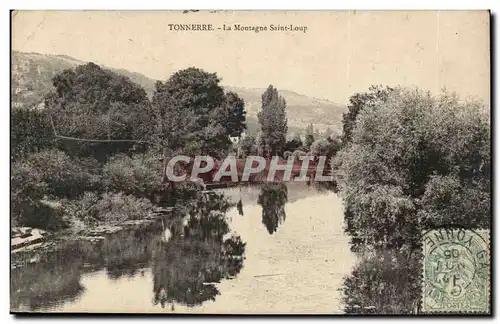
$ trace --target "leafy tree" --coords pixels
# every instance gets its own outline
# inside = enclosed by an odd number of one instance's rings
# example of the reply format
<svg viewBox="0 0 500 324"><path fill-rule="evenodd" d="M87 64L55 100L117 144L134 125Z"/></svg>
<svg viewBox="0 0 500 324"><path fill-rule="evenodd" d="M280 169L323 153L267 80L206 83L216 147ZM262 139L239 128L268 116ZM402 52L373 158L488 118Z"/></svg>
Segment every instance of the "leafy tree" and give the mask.
<svg viewBox="0 0 500 324"><path fill-rule="evenodd" d="M236 93L232 92L225 93L225 105L228 110L228 119L226 125L226 129L230 137L240 137L242 133L247 129L246 122L246 113L244 107L244 101Z"/></svg>
<svg viewBox="0 0 500 324"><path fill-rule="evenodd" d="M209 73L193 67L176 72L165 82L157 82L153 98L153 110L158 119L157 135L160 142L174 150L189 154L202 153L200 154L223 155L231 148L230 135L239 135L244 128L244 120L243 101L233 93L224 94L223 88L219 85L220 80L215 73Z"/></svg>
<svg viewBox="0 0 500 324"><path fill-rule="evenodd" d="M47 190L47 186L42 180L41 175L25 164L21 162L16 162L12 164L11 173L11 218L13 226L30 226L46 228L50 222L52 214L41 202L45 195Z"/></svg>
<svg viewBox="0 0 500 324"><path fill-rule="evenodd" d="M310 148L310 154L311 154L318 158L324 156L325 158L325 164L323 172L323 175L327 176L335 174L337 170L334 163L334 159L337 153L341 147L341 142L339 138L326 137L328 138L321 138L314 141ZM331 181L327 181L319 182L315 183L316 187L319 187L336 191L337 189L337 184L335 178Z"/></svg>
<svg viewBox="0 0 500 324"><path fill-rule="evenodd" d="M418 244L421 231L447 225L460 225L464 227L490 227L490 121L485 107L480 103L472 101L459 102L457 96L444 93L438 98L418 90L397 89L391 90L387 98L363 109L360 113L352 133L351 143L338 154L340 166L339 179L345 204L345 216L348 232L352 235L355 250L362 244L378 248L411 248Z"/></svg>
<svg viewBox="0 0 500 324"><path fill-rule="evenodd" d="M357 93L350 97L349 100L348 111L343 114L343 128L342 141L343 145L347 145L351 141L352 133L356 123L356 119L360 112L367 107L371 107L380 101L386 101L389 95L394 89L389 87L376 86L372 85L367 92Z"/></svg>
<svg viewBox="0 0 500 324"><path fill-rule="evenodd" d="M314 128L313 124L311 124L306 128L306 132L304 146L308 149L310 149L311 145L314 143L315 139Z"/></svg>
<svg viewBox="0 0 500 324"><path fill-rule="evenodd" d="M341 143L339 138L333 138L327 137L329 138L321 138L316 140L312 143L310 147L310 151L313 155L318 156L326 156L328 161L339 151L341 147Z"/></svg>
<svg viewBox="0 0 500 324"><path fill-rule="evenodd" d="M132 82L129 78L105 69L93 63L86 63L88 64L78 66L73 70L71 69L65 70L53 78L53 85L55 88L55 95L52 99L64 109L66 103L78 102L87 104L95 112L104 112L108 111L112 103L137 104L143 103L147 101L147 96L145 90Z"/></svg>
<svg viewBox="0 0 500 324"><path fill-rule="evenodd" d="M261 138L263 151L268 155L282 155L284 151L284 146L286 142L286 136L288 131L286 113L286 102L284 98L279 95L277 89L270 85L262 96L262 109L258 114L258 119L261 126Z"/></svg>
<svg viewBox="0 0 500 324"><path fill-rule="evenodd" d="M92 156L102 161L112 154L119 152L126 152L137 148L144 149L144 144L140 144L152 130L151 122L152 112L145 90L127 78L109 70L103 69L92 63L66 70L54 77L53 82L55 90L47 95L45 99L45 104L49 111L51 121L53 122L58 135L72 137L78 139L61 139L59 147L73 155Z"/></svg>

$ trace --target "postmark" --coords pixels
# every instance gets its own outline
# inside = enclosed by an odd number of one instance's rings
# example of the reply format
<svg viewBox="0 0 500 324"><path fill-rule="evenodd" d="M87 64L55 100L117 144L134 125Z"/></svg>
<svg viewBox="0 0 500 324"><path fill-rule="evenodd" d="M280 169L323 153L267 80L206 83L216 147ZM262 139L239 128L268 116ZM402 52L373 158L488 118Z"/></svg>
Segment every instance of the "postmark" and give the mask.
<svg viewBox="0 0 500 324"><path fill-rule="evenodd" d="M489 230L474 230L458 228L456 229L438 229L427 232L423 237L423 251L424 255L423 272L422 311L426 313L490 313L490 282Z"/></svg>

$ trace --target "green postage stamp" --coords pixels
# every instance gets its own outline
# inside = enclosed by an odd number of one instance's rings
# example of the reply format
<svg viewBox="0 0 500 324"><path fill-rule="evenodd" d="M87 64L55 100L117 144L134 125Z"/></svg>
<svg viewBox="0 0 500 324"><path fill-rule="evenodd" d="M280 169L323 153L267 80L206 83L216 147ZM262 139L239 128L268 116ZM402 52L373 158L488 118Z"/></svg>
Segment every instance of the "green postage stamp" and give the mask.
<svg viewBox="0 0 500 324"><path fill-rule="evenodd" d="M423 271L422 310L425 313L490 313L490 269L489 230L449 229L438 229L427 232L423 237L423 252L424 256Z"/></svg>

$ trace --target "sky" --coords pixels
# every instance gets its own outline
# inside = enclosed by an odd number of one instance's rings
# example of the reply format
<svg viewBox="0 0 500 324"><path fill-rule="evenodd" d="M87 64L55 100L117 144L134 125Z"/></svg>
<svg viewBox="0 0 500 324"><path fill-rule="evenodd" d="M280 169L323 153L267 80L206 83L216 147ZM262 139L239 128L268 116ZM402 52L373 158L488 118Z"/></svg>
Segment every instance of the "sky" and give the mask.
<svg viewBox="0 0 500 324"><path fill-rule="evenodd" d="M177 70L193 66L219 74L223 85L257 88L264 88L271 84L278 88L344 104L353 93L367 90L371 84L418 87L436 93L443 88L456 92L462 98L473 96L489 104L490 85L489 13L485 11L319 11L299 12L287 11L193 12L187 13L167 11L19 11L12 14L12 50L48 54L62 54L114 68L122 68L143 74L154 79L164 80ZM224 26L250 26L291 25L308 28L306 32L267 31L263 32L218 30ZM170 31L169 24L213 24L215 31Z"/></svg>

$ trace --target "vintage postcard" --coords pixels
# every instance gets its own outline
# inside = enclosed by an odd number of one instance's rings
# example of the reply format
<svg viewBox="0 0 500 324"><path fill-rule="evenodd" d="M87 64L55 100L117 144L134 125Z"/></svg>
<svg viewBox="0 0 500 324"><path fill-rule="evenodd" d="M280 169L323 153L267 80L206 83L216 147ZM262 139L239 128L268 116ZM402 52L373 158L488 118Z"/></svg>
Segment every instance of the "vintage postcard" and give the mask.
<svg viewBox="0 0 500 324"><path fill-rule="evenodd" d="M11 12L11 209L10 312L83 313L386 315L491 315L491 184L490 11L231 11L227 10L141 11L20 11Z"/></svg>

